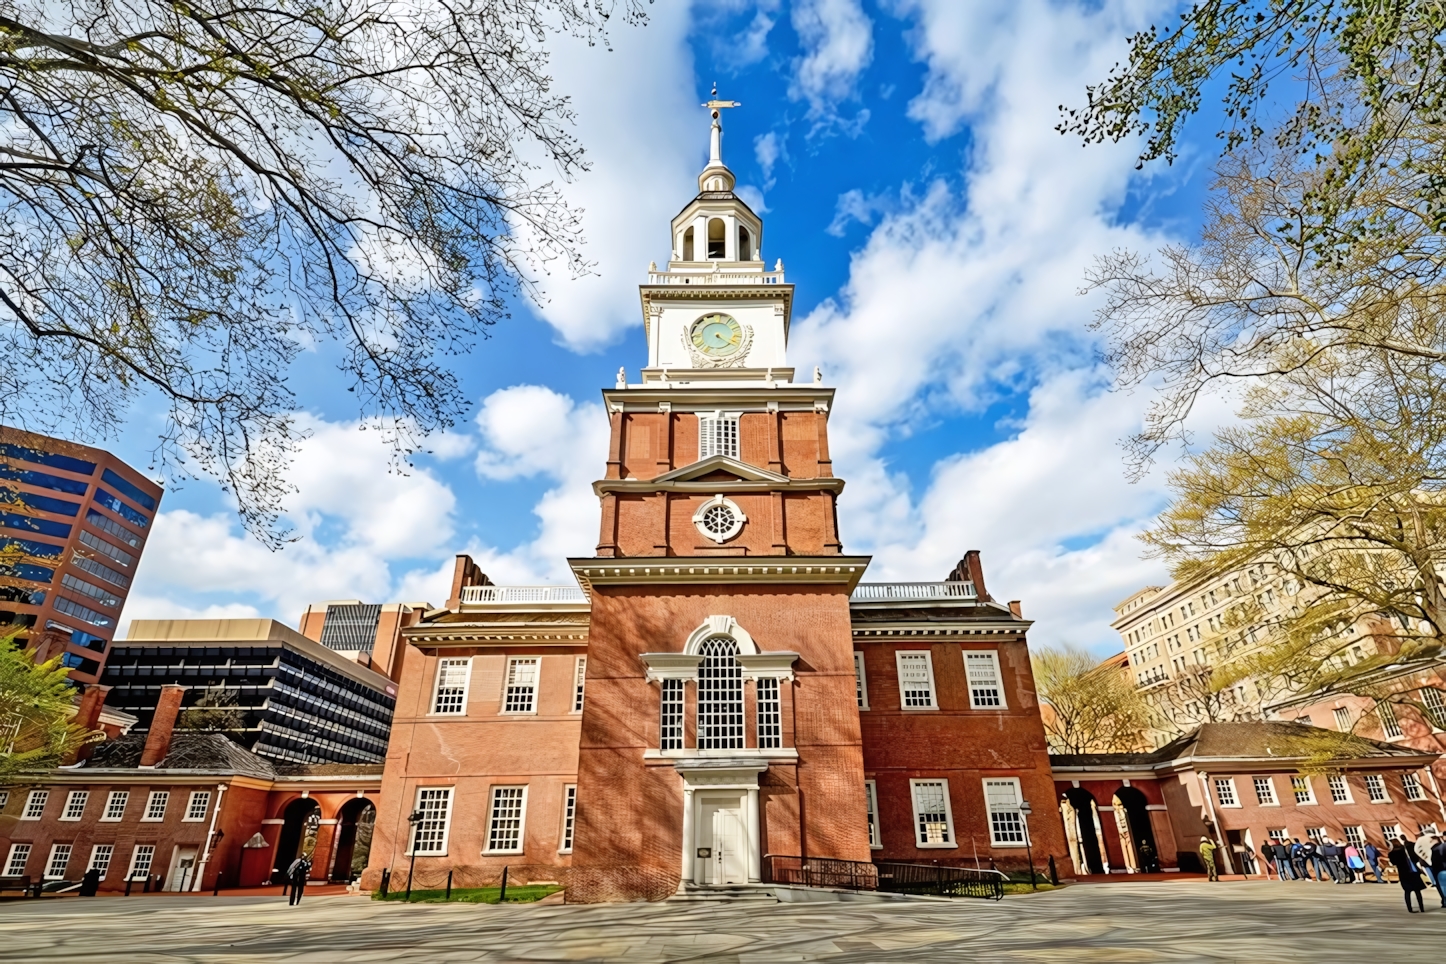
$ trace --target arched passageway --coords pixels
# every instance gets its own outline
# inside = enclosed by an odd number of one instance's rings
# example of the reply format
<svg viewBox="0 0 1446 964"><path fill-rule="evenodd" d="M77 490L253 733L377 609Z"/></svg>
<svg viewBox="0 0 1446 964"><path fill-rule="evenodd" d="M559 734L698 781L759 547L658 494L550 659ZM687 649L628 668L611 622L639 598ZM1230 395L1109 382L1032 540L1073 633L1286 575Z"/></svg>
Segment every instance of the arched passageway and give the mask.
<svg viewBox="0 0 1446 964"><path fill-rule="evenodd" d="M376 813L375 807L370 801L357 797L345 804L339 811L336 850L336 854L330 876L333 881L351 881L360 876L367 863Z"/></svg>
<svg viewBox="0 0 1446 964"><path fill-rule="evenodd" d="M308 798L300 798L289 803L283 812L284 821L274 856L273 871L283 876L294 859L300 855L310 856L315 849L320 823L320 808L316 801Z"/></svg>
<svg viewBox="0 0 1446 964"><path fill-rule="evenodd" d="M1159 854L1150 819L1145 795L1135 787L1120 787L1114 794L1114 803L1117 821L1127 842L1134 860L1134 870L1145 873L1158 873L1160 869Z"/></svg>
<svg viewBox="0 0 1446 964"><path fill-rule="evenodd" d="M1078 872L1101 875L1107 871L1102 854L1100 837L1097 831L1097 811L1094 797L1086 790L1077 787L1065 791L1061 809L1067 824L1066 828L1076 851Z"/></svg>

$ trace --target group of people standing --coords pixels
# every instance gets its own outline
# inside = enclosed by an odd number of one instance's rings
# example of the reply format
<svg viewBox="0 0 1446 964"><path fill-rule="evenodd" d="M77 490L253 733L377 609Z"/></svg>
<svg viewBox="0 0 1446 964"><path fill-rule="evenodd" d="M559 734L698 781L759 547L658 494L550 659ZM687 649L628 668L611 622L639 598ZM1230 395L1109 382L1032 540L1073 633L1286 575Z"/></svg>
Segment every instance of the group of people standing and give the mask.
<svg viewBox="0 0 1446 964"><path fill-rule="evenodd" d="M1266 866L1266 876L1273 869L1279 880L1300 880L1329 881L1340 884L1367 882L1366 871L1370 872L1376 883L1386 883L1381 867L1382 852L1369 841L1360 847L1348 841L1342 842L1324 836L1318 840L1307 838L1304 842L1298 838L1273 838L1262 847L1260 855Z"/></svg>
<svg viewBox="0 0 1446 964"><path fill-rule="evenodd" d="M1422 894L1428 885L1434 885L1441 900L1441 906L1446 909L1446 843L1439 834L1423 834L1413 845L1403 838L1398 839L1389 854L1389 859L1397 870L1408 912L1424 912ZM1411 905L1413 894L1418 908L1413 909Z"/></svg>

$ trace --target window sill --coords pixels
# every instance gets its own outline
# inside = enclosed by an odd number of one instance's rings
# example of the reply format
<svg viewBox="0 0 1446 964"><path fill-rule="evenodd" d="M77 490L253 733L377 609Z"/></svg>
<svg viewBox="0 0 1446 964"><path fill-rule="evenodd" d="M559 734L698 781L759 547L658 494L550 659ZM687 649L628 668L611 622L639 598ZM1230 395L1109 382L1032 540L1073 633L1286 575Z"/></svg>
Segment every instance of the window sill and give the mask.
<svg viewBox="0 0 1446 964"><path fill-rule="evenodd" d="M58 818L58 822L78 822L83 818L79 816L73 817L69 817L63 816Z"/></svg>
<svg viewBox="0 0 1446 964"><path fill-rule="evenodd" d="M164 817L144 817L138 822L155 823L164 823Z"/></svg>
<svg viewBox="0 0 1446 964"><path fill-rule="evenodd" d="M884 845L880 844L871 844L870 847L871 850L882 850Z"/></svg>
<svg viewBox="0 0 1446 964"><path fill-rule="evenodd" d="M426 718L441 718L445 717L464 718L468 715L465 711L459 712L445 712L433 711L426 714Z"/></svg>
<svg viewBox="0 0 1446 964"><path fill-rule="evenodd" d="M100 817L97 822L122 822L124 818L122 817Z"/></svg>
<svg viewBox="0 0 1446 964"><path fill-rule="evenodd" d="M1023 842L997 842L991 841L990 848L999 849L1025 849L1028 845Z"/></svg>
<svg viewBox="0 0 1446 964"><path fill-rule="evenodd" d="M939 706L931 706L927 707L901 707L901 712L909 713L916 712L935 712L939 710Z"/></svg>
<svg viewBox="0 0 1446 964"><path fill-rule="evenodd" d="M482 851L482 855L487 856L498 856L521 855L526 852L523 850L495 850L487 849Z"/></svg>
<svg viewBox="0 0 1446 964"><path fill-rule="evenodd" d="M405 857L417 857L421 858L432 857L446 857L448 854L446 850L431 852L418 852L414 854L409 850L404 850L402 855Z"/></svg>
<svg viewBox="0 0 1446 964"><path fill-rule="evenodd" d="M203 816L204 817L189 817L183 818L181 822L186 823L204 823L207 818Z"/></svg>
<svg viewBox="0 0 1446 964"><path fill-rule="evenodd" d="M565 849L561 849L557 851L559 855L571 855L574 851L570 848Z"/></svg>
<svg viewBox="0 0 1446 964"><path fill-rule="evenodd" d="M916 843L917 849L958 849L958 843Z"/></svg>
<svg viewBox="0 0 1446 964"><path fill-rule="evenodd" d="M23 815L18 818L21 821L38 821L43 818L40 816L23 816Z"/></svg>
<svg viewBox="0 0 1446 964"><path fill-rule="evenodd" d="M515 717L520 716L537 716L538 714L537 710L519 711L512 711L500 710L497 715L502 716L511 716Z"/></svg>

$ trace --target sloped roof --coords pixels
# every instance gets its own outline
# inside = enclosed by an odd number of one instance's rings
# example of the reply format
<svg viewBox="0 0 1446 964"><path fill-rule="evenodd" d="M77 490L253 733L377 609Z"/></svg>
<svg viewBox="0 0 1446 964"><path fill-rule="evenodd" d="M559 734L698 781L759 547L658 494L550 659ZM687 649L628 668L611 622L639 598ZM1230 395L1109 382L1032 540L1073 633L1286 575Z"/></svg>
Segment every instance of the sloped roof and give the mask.
<svg viewBox="0 0 1446 964"><path fill-rule="evenodd" d="M219 774L242 775L273 779L277 776L277 770L270 762L238 744L225 735L217 733L192 733L177 731L173 736L167 754L154 769L158 771L179 770L213 772ZM132 734L98 745L84 768L137 769L146 741L146 734Z"/></svg>

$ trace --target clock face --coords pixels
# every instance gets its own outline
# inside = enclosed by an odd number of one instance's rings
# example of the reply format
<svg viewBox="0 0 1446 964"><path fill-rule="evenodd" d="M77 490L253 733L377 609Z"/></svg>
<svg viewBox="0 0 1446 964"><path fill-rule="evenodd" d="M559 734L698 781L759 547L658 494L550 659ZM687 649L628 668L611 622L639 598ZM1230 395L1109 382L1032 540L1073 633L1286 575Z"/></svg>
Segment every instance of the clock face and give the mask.
<svg viewBox="0 0 1446 964"><path fill-rule="evenodd" d="M738 351L742 340L742 330L738 321L729 315L721 313L713 313L704 316L693 323L691 330L691 341L699 351L712 356L728 356Z"/></svg>

